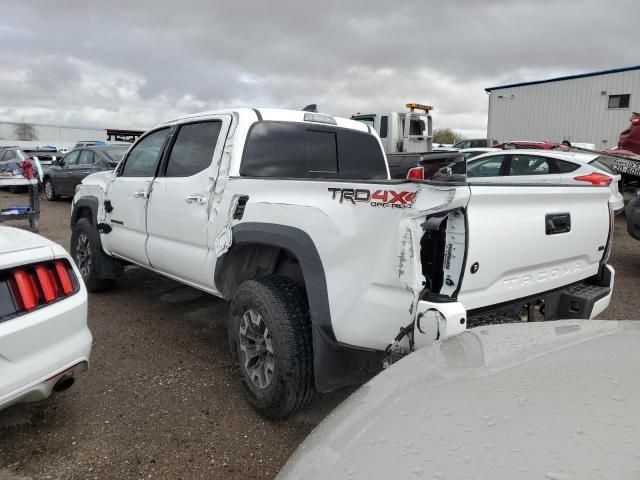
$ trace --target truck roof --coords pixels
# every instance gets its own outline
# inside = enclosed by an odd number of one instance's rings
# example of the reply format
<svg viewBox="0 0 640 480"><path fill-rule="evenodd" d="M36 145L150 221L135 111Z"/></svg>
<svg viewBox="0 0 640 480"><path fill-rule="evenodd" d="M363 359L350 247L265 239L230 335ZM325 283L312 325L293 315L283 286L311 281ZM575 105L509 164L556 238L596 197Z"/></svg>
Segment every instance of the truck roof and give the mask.
<svg viewBox="0 0 640 480"><path fill-rule="evenodd" d="M211 116L223 114L236 114L244 117L249 116L257 121L262 120L300 122L306 122L324 124L324 122L316 122L309 120L309 116L316 115L320 117L330 117L334 119L338 127L372 133L372 134L377 135L375 131L371 129L361 122L344 118L321 113L317 114L303 111L295 110L268 108L254 108L243 107L237 108L220 109L184 115L163 123L162 125L171 124L197 119L203 119Z"/></svg>

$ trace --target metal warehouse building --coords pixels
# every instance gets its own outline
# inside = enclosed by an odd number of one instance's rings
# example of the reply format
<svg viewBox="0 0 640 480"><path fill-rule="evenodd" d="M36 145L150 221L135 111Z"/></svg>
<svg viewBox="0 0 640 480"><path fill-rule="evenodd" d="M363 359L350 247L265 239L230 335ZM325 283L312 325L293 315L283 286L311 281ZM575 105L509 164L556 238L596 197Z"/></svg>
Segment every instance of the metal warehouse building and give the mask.
<svg viewBox="0 0 640 480"><path fill-rule="evenodd" d="M592 143L598 148L612 148L616 146L620 132L629 126L631 112L640 110L640 65L629 67L542 80L486 88L489 98L487 137L501 142L509 140L562 141Z"/></svg>

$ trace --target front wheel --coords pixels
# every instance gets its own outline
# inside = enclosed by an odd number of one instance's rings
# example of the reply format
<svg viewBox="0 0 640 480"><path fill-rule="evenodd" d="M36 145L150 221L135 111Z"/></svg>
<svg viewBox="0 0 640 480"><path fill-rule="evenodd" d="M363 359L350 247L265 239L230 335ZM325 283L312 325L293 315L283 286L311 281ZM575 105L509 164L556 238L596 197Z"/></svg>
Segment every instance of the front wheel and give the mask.
<svg viewBox="0 0 640 480"><path fill-rule="evenodd" d="M308 405L315 395L311 327L306 294L297 284L284 277L273 275L254 280L250 280L241 284L235 294L230 308L229 337L232 354L236 361L248 402L262 415L271 419L283 419Z"/></svg>
<svg viewBox="0 0 640 480"><path fill-rule="evenodd" d="M113 283L113 279L105 279L101 278L98 268L99 255L104 255L100 250L98 233L91 222L86 218L80 218L74 225L71 238L70 251L72 257L81 274L87 290L92 292L102 290L110 287Z"/></svg>

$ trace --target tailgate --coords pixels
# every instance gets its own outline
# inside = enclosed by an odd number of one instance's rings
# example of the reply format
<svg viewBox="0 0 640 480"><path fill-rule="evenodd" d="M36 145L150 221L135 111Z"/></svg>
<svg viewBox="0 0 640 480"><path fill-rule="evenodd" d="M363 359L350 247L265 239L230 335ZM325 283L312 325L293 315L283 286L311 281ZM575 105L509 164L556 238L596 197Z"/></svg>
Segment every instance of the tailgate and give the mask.
<svg viewBox="0 0 640 480"><path fill-rule="evenodd" d="M472 185L470 201L467 210L468 232L468 246L466 268L458 298L469 310L517 299L562 287L597 274L605 251L609 232L609 212L608 201L610 194L608 187L524 186L495 186Z"/></svg>

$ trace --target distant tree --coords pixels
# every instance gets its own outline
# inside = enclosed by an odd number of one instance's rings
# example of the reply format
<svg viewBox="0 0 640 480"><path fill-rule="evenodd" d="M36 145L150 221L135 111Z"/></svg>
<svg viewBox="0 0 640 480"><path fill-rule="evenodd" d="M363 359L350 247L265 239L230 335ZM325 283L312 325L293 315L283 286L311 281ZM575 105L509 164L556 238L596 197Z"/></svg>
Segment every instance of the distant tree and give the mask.
<svg viewBox="0 0 640 480"><path fill-rule="evenodd" d="M19 141L33 141L37 140L37 134L36 130L33 125L26 123L21 123L16 125L15 131L15 135Z"/></svg>
<svg viewBox="0 0 640 480"><path fill-rule="evenodd" d="M438 144L454 144L461 139L461 135L449 128L441 128L435 130L433 136L433 143Z"/></svg>

